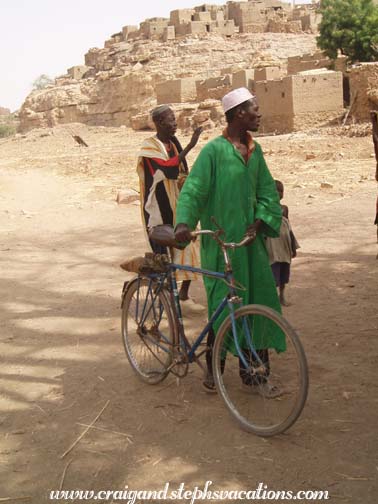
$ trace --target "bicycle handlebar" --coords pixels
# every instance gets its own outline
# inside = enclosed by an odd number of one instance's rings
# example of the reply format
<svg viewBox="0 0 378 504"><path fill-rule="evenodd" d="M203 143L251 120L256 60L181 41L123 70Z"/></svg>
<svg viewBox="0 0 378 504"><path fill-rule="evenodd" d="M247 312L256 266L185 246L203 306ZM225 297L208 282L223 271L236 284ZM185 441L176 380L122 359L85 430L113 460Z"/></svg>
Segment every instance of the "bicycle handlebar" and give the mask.
<svg viewBox="0 0 378 504"><path fill-rule="evenodd" d="M247 245L253 241L256 237L256 233L251 234L247 234L241 241L237 243L233 242L225 242L220 239L219 235L219 231L205 230L192 231L190 235L194 238L200 235L210 235L219 243L222 248L227 249L233 249L242 247Z"/></svg>

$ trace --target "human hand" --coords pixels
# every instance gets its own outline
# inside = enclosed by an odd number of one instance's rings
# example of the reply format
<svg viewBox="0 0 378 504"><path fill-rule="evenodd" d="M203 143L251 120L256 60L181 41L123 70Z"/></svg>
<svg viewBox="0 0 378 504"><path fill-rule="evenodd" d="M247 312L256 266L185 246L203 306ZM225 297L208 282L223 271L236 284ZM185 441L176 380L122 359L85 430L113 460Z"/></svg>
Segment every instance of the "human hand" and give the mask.
<svg viewBox="0 0 378 504"><path fill-rule="evenodd" d="M191 139L189 143L190 148L193 148L198 142L200 136L203 130L203 128L201 127L197 127L194 131L192 135Z"/></svg>
<svg viewBox="0 0 378 504"><path fill-rule="evenodd" d="M176 226L175 231L175 239L179 242L187 242L191 241L192 238L190 229L187 225L187 224L180 223Z"/></svg>
<svg viewBox="0 0 378 504"><path fill-rule="evenodd" d="M251 224L247 227L246 234L252 236L252 235L256 236L262 224L262 221L258 219L252 224Z"/></svg>

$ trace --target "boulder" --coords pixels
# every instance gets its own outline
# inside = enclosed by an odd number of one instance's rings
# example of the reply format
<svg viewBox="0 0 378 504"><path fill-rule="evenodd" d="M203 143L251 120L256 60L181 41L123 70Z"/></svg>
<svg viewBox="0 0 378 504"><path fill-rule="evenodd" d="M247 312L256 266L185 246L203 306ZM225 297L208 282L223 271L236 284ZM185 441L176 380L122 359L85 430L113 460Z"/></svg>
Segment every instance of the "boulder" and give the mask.
<svg viewBox="0 0 378 504"><path fill-rule="evenodd" d="M130 189L123 189L118 192L116 200L118 204L130 204L140 199L139 193L134 190Z"/></svg>

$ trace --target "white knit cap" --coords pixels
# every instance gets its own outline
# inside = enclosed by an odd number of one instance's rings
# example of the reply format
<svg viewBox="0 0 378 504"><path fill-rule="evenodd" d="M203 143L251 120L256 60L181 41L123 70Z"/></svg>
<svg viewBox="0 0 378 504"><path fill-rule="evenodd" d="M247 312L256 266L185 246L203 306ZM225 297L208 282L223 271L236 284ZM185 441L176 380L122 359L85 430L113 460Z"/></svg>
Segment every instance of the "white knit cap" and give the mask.
<svg viewBox="0 0 378 504"><path fill-rule="evenodd" d="M223 109L225 113L229 110L255 97L246 87L242 87L231 91L225 95L222 99L222 103Z"/></svg>

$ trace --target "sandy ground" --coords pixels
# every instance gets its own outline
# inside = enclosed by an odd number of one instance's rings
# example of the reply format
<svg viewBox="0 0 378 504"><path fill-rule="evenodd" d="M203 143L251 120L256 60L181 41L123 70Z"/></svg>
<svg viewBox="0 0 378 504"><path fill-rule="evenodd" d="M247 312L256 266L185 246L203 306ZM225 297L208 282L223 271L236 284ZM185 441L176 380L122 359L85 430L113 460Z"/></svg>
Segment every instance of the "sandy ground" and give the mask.
<svg viewBox="0 0 378 504"><path fill-rule="evenodd" d="M137 254L145 248L138 204L118 206L114 200L119 188L138 188L134 170L136 149L147 133L135 133L128 129L85 128L79 125L48 130L35 130L26 135L0 141L1 288L0 457L0 497L27 497L32 504L47 502L49 490L70 489L161 489L167 481L174 487L184 482L188 489L211 479L216 489L254 489L261 481L273 490L327 489L335 503L377 503L378 484L377 431L378 396L377 391L378 337L376 236L373 224L376 190L372 141L369 137L353 138L322 132L261 138L271 173L285 183L285 203L289 205L292 224L301 247L293 268L288 294L292 305L284 313L299 332L309 360L311 385L307 404L300 420L285 434L268 440L240 431L216 396L207 396L200 387L201 375L196 367L180 384L172 376L155 388L139 382L127 362L120 336L120 293L127 275L117 267L124 258ZM66 451L107 403L106 408L96 424L64 458ZM73 130L89 143L88 149L77 146L68 132ZM197 300L205 302L200 282L192 291ZM192 317L188 322L192 330L200 326L201 320ZM191 162L201 146L191 153Z"/></svg>

